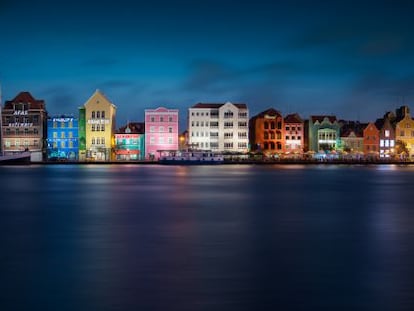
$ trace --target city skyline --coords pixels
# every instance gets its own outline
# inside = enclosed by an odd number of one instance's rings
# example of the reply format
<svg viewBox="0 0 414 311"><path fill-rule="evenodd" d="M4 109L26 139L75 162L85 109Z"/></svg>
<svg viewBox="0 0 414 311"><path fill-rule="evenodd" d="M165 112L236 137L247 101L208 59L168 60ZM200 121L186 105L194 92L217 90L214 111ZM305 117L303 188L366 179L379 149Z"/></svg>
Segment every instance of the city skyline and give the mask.
<svg viewBox="0 0 414 311"><path fill-rule="evenodd" d="M3 30L0 54L0 82L2 86L2 101L11 100L21 91L28 91L36 98L44 99L49 115L74 114L86 102L96 89L100 89L117 107L117 127L129 121L143 121L145 109L160 107L180 109L180 130L185 130L188 108L199 102L242 102L249 106L251 117L273 106L284 114L297 112L304 118L319 114L335 114L338 118L358 120L364 122L372 121L402 105L412 106L414 95L414 59L411 53L414 22L410 17L414 5L407 1L378 1L375 7L366 2L348 2L341 4L322 1L285 3L213 1L206 3L194 3L187 1L136 3L121 0L117 2L102 1L100 5L75 2L57 4L51 1L25 2L5 1L0 2L0 26Z"/></svg>

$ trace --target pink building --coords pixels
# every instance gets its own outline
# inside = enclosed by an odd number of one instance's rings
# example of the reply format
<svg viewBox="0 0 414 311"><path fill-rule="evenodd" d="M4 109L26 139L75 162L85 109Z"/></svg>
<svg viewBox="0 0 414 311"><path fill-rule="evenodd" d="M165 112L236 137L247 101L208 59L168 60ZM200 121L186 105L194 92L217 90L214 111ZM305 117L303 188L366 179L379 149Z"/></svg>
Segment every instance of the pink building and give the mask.
<svg viewBox="0 0 414 311"><path fill-rule="evenodd" d="M161 150L178 150L178 129L179 131L178 122L178 109L167 109L163 107L160 107L156 109L145 109L145 149L146 159L151 159L158 160Z"/></svg>

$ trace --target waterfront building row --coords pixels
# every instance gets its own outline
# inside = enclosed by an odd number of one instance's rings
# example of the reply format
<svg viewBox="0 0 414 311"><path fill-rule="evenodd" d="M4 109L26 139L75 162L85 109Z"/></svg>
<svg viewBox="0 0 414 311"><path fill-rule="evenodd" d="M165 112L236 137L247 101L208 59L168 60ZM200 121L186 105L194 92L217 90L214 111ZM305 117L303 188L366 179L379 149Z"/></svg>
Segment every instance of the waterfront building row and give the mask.
<svg viewBox="0 0 414 311"><path fill-rule="evenodd" d="M100 90L96 90L88 100L78 110L78 115L66 115L48 116L44 100L35 99L29 92L21 92L12 100L7 100L1 110L1 151L6 154L24 151L40 154L39 158L47 160L100 161L157 160L161 153L188 147L204 150L209 150L237 155L251 153L271 157L336 156L375 158L386 158L401 157L414 158L414 121L407 106L402 106L394 112L387 112L383 117L368 123L339 120L334 115L315 115L303 120L297 113L284 116L278 109L270 108L250 118L247 103L197 103L188 109L188 126L185 134L179 135L179 110L160 107L156 109L146 109L144 122L130 122L116 129L116 106Z"/></svg>

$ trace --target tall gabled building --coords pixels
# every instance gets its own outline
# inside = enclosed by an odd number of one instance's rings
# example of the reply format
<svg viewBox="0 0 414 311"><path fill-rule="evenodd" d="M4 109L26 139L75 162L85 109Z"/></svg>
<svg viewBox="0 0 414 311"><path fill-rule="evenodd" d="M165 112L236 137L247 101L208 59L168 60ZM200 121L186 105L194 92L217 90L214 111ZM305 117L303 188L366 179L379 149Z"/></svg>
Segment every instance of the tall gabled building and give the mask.
<svg viewBox="0 0 414 311"><path fill-rule="evenodd" d="M203 150L209 150L223 152L236 152L247 153L249 149L249 131L248 127L249 117L249 111L247 105L242 103L235 103L227 102L225 103L199 103L189 108L188 125L189 144L191 147Z"/></svg>
<svg viewBox="0 0 414 311"><path fill-rule="evenodd" d="M14 99L6 101L2 113L2 127L3 151L5 154L26 151L39 154L36 158L40 160L46 155L47 121L47 113L44 100L35 99L29 92L20 92Z"/></svg>
<svg viewBox="0 0 414 311"><path fill-rule="evenodd" d="M296 112L295 114L291 114L287 115L284 119L285 133L285 149L286 153L291 154L303 154L304 150L304 123L303 119Z"/></svg>
<svg viewBox="0 0 414 311"><path fill-rule="evenodd" d="M402 144L404 148L408 154L404 155L405 157L409 157L410 159L414 159L414 121L411 117L409 107L405 106L401 106L397 111L397 116L395 134L396 144Z"/></svg>
<svg viewBox="0 0 414 311"><path fill-rule="evenodd" d="M388 159L392 158L395 154L395 129L394 124L396 117L392 112L387 112L382 119L377 119L375 124L379 131L379 137L380 141L379 148L379 155L381 159Z"/></svg>
<svg viewBox="0 0 414 311"><path fill-rule="evenodd" d="M114 159L114 137L116 125L115 117L117 108L100 90L96 90L83 106L79 108L79 137L80 141L79 156L79 160L100 161L109 161Z"/></svg>

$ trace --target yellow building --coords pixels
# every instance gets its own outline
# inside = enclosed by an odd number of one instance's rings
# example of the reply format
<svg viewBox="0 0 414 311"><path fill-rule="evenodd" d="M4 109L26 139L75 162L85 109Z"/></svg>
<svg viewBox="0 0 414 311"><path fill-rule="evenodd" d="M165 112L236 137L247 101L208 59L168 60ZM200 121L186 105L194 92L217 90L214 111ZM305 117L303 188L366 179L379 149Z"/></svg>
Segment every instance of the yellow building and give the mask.
<svg viewBox="0 0 414 311"><path fill-rule="evenodd" d="M414 159L414 120L411 118L409 108L406 106L401 106L397 111L398 120L399 120L396 124L396 129L395 133L396 137L396 143L401 142L405 145L409 154L407 155L410 159Z"/></svg>
<svg viewBox="0 0 414 311"><path fill-rule="evenodd" d="M111 161L114 157L114 137L116 126L115 118L116 116L116 106L112 103L109 100L100 90L96 90L84 105L85 129L85 160L98 161Z"/></svg>

